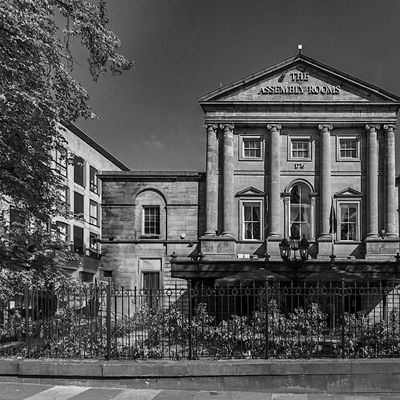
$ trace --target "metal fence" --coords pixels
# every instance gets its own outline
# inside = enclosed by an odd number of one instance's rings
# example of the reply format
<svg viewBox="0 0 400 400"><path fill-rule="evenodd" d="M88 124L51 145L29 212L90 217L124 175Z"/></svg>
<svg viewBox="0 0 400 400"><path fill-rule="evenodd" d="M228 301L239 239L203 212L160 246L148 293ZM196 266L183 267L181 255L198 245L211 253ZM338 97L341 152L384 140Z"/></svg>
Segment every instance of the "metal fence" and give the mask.
<svg viewBox="0 0 400 400"><path fill-rule="evenodd" d="M341 357L345 358L400 357L400 288L396 282L374 282L352 283L338 282L296 285L279 282L264 281L242 286L210 286L198 282L183 289L176 287L163 290L151 290L115 288L110 284L98 284L61 290L52 288L42 289L25 287L18 295L3 299L0 305L0 356L71 358L141 359L152 358L183 359L216 358L284 358Z"/></svg>

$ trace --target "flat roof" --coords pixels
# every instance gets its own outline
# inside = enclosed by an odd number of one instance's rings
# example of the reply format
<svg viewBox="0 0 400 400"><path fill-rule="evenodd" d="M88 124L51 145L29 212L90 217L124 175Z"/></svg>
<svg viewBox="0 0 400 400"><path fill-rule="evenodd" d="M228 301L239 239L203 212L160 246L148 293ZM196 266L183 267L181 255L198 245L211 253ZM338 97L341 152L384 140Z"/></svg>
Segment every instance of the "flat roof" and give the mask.
<svg viewBox="0 0 400 400"><path fill-rule="evenodd" d="M81 139L101 154L119 168L123 171L130 171L130 168L125 165L104 148L85 133L79 128L73 124L64 124L64 126Z"/></svg>

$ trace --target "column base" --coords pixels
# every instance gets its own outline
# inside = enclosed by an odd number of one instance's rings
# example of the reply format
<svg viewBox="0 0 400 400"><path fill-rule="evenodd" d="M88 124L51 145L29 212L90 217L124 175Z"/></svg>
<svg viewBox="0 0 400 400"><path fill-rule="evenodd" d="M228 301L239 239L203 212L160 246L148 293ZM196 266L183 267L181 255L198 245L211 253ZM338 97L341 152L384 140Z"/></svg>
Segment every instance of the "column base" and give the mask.
<svg viewBox="0 0 400 400"><path fill-rule="evenodd" d="M322 235L321 233L317 239L318 242L332 241L332 234L330 233L322 233Z"/></svg>
<svg viewBox="0 0 400 400"><path fill-rule="evenodd" d="M224 237L234 238L234 234L230 232L223 232L221 236Z"/></svg>
<svg viewBox="0 0 400 400"><path fill-rule="evenodd" d="M217 231L206 231L204 235L204 236L209 237L217 237Z"/></svg>
<svg viewBox="0 0 400 400"><path fill-rule="evenodd" d="M274 232L270 232L270 234L268 236L268 240L280 240L282 239L282 235L280 233Z"/></svg>
<svg viewBox="0 0 400 400"><path fill-rule="evenodd" d="M390 232L386 232L385 236L385 240L387 238L398 238L398 235L395 233Z"/></svg>
<svg viewBox="0 0 400 400"><path fill-rule="evenodd" d="M371 233L373 232L369 233L368 233L365 238L366 241L372 240L376 240L380 239L380 236L376 233Z"/></svg>

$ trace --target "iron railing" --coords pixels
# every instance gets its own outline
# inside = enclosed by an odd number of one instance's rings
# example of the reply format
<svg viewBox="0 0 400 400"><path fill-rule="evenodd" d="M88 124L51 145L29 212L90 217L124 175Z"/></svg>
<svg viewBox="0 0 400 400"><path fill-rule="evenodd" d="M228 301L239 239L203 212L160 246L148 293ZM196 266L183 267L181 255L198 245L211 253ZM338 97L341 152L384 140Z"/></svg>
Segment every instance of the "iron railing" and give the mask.
<svg viewBox="0 0 400 400"><path fill-rule="evenodd" d="M241 286L210 286L198 282L185 288L174 287L162 290L152 290L117 288L105 283L65 289L23 288L18 295L3 299L0 305L0 356L71 358L120 358L135 359L158 358L176 359L223 358L291 358L334 357L353 358L376 357L400 357L400 288L396 282L368 282L356 283L338 282L296 285L279 282L264 281Z"/></svg>

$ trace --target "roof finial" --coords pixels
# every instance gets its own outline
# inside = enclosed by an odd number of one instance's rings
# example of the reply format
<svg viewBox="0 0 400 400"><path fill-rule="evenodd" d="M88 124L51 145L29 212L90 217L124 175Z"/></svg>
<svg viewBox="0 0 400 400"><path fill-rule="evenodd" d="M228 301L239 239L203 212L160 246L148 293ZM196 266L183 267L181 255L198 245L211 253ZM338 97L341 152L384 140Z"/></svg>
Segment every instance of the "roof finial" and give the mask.
<svg viewBox="0 0 400 400"><path fill-rule="evenodd" d="M302 49L302 44L298 44L298 54L301 55Z"/></svg>

